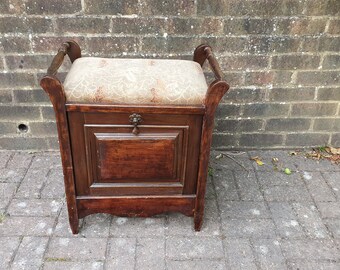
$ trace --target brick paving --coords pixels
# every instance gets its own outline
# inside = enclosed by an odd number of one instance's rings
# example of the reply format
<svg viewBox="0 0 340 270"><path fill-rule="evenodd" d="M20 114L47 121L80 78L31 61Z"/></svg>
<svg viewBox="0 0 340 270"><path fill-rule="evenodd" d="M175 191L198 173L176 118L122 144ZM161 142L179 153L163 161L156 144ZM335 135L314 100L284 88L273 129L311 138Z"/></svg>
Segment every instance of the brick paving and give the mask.
<svg viewBox="0 0 340 270"><path fill-rule="evenodd" d="M251 151L231 158L214 159L221 152L213 151L211 161L211 175L208 182L205 221L201 232L194 232L192 219L177 213L166 214L148 218L134 218L114 217L104 214L91 215L82 220L80 232L77 236L72 235L69 228L65 203L62 173L59 155L55 152L43 153L11 152L2 151L0 157L0 269L158 269L335 269L340 269L340 166L335 166L326 161L319 162L299 156L289 156L287 151ZM279 158L279 167L291 169L292 175L287 175L274 170L271 160L274 157ZM250 160L252 156L261 156L265 164L261 166Z"/></svg>

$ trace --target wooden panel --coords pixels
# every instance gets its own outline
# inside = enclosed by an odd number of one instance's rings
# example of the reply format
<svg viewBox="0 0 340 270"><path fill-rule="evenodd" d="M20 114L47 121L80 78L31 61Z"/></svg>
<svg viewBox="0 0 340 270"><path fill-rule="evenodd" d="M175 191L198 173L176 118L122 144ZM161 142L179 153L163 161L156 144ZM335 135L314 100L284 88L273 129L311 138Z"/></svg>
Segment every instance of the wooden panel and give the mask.
<svg viewBox="0 0 340 270"><path fill-rule="evenodd" d="M166 194L169 195L182 194L183 188L182 183L156 182L151 182L149 183L145 182L140 183L93 183L90 188L90 194L94 196L118 196L125 195L123 196L138 195L162 195Z"/></svg>
<svg viewBox="0 0 340 270"><path fill-rule="evenodd" d="M106 213L118 216L137 217L146 217L167 212L171 212L178 211L188 216L192 216L195 202L195 195L180 195L176 196L147 196L149 197L142 196L120 197L89 197L83 196L77 198L77 207L79 211L79 217L82 218L93 213Z"/></svg>
<svg viewBox="0 0 340 270"><path fill-rule="evenodd" d="M171 179L176 177L177 166L181 164L176 164L176 156L180 149L178 149L178 133L151 133L136 135L129 133L94 133L96 141L97 149L97 154L98 182L101 182L113 179L146 179L150 178L155 179Z"/></svg>
<svg viewBox="0 0 340 270"><path fill-rule="evenodd" d="M170 114L161 115L151 114L142 114L143 123L140 126L140 134L163 133L158 135L163 137L165 133L174 133L178 134L177 142L178 146L174 149L181 149L175 156L175 163L183 166L176 165L176 177L167 178L163 177L144 179L119 179L119 181L99 180L95 177L103 178L98 170L98 165L96 160L100 159L97 155L95 134L106 133L131 133L133 127L129 122L129 116L133 111L127 113L92 113L68 112L70 127L72 150L74 154L75 162L74 168L77 194L82 196L87 195L99 196L122 195L120 196L131 195L194 194L196 193L199 147L202 118L200 115L176 115ZM107 183L113 186L101 186L96 184L105 184ZM173 186L174 182L180 184L180 186ZM134 186L139 183L143 184L143 186ZM118 185L124 183L130 185Z"/></svg>

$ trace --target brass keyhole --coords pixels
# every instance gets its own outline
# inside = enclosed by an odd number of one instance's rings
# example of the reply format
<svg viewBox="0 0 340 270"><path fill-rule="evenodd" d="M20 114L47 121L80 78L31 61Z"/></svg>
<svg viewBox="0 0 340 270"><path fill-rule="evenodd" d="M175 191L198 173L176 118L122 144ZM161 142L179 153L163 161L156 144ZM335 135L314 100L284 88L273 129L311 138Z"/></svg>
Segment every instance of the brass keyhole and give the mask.
<svg viewBox="0 0 340 270"><path fill-rule="evenodd" d="M129 116L130 124L131 122L134 127L132 131L132 132L134 135L138 135L139 134L139 130L138 125L142 122L142 118L141 115L134 113L133 114Z"/></svg>

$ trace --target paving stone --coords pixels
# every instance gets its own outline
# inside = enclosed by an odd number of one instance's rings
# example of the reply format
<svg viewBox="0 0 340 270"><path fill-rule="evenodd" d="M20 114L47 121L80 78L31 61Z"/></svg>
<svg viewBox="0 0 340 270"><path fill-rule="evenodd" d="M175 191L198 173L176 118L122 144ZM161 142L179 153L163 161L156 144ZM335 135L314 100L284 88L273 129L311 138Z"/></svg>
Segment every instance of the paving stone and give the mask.
<svg viewBox="0 0 340 270"><path fill-rule="evenodd" d="M248 239L229 239L224 241L225 250L225 254L228 264L228 268L231 269L257 269L255 262L255 258L251 247L251 244Z"/></svg>
<svg viewBox="0 0 340 270"><path fill-rule="evenodd" d="M104 268L104 263L99 261L89 262L78 262L58 261L45 261L43 269L46 270L66 270L64 269L71 270L81 270L85 269L98 270L103 270Z"/></svg>
<svg viewBox="0 0 340 270"><path fill-rule="evenodd" d="M170 237L166 239L166 254L167 258L172 259L178 260L199 259L218 259L223 258L223 249L222 242L221 238L217 237Z"/></svg>
<svg viewBox="0 0 340 270"><path fill-rule="evenodd" d="M206 191L205 195L205 199L210 200L212 200L216 198L215 190L212 182L213 181L211 176L208 176L207 181Z"/></svg>
<svg viewBox="0 0 340 270"><path fill-rule="evenodd" d="M297 220L293 219L288 220L286 219L274 219L274 222L276 227L276 231L278 235L282 238L286 238L293 239L297 238L302 239L305 235L305 234L302 227Z"/></svg>
<svg viewBox="0 0 340 270"><path fill-rule="evenodd" d="M296 216L290 203L286 202L268 202L268 205L273 219L296 219Z"/></svg>
<svg viewBox="0 0 340 270"><path fill-rule="evenodd" d="M3 168L2 170L1 168L0 182L4 182L13 183L21 182L25 175L27 170L26 168L19 168L13 169Z"/></svg>
<svg viewBox="0 0 340 270"><path fill-rule="evenodd" d="M28 153L22 152L16 152L12 157L7 164L7 168L11 169L22 168L28 168L30 164L33 157L33 155Z"/></svg>
<svg viewBox="0 0 340 270"><path fill-rule="evenodd" d="M109 241L109 250L107 258L107 262L106 269L120 269L131 270L135 269L136 247L137 243L135 238L110 238Z"/></svg>
<svg viewBox="0 0 340 270"><path fill-rule="evenodd" d="M42 190L41 191L41 198L61 198L65 196L65 192L64 183L63 173L61 168L57 168L59 169L51 169L47 176L47 180Z"/></svg>
<svg viewBox="0 0 340 270"><path fill-rule="evenodd" d="M12 264L12 269L24 270L25 269L39 269L43 262L43 257L48 241L49 237L33 237L27 236L29 237L24 237L20 245Z"/></svg>
<svg viewBox="0 0 340 270"><path fill-rule="evenodd" d="M196 232L194 229L193 217L187 217L180 213L171 213L167 214L167 219L166 232L165 230L166 235L174 236L178 235L189 236L215 236L221 234L220 229L221 224L219 219L217 205L215 200L205 200L205 207L203 224L200 232Z"/></svg>
<svg viewBox="0 0 340 270"><path fill-rule="evenodd" d="M47 217L15 217L7 216L4 220L0 225L0 236L45 236L52 234L55 218Z"/></svg>
<svg viewBox="0 0 340 270"><path fill-rule="evenodd" d="M254 202L234 201L227 201L219 203L220 207L221 215L224 219L231 218L268 218L270 217L270 213L266 206L264 202Z"/></svg>
<svg viewBox="0 0 340 270"><path fill-rule="evenodd" d="M243 238L251 237L256 238L272 238L276 236L275 231L275 225L271 219L222 219L222 226L224 234L228 237Z"/></svg>
<svg viewBox="0 0 340 270"><path fill-rule="evenodd" d="M5 168L8 162L12 155L12 152L6 151L4 152L0 152L0 169L1 169Z"/></svg>
<svg viewBox="0 0 340 270"><path fill-rule="evenodd" d="M10 269L9 266L9 264L11 260L14 256L14 254L18 247L20 243L20 238L18 237L0 237L0 269Z"/></svg>
<svg viewBox="0 0 340 270"><path fill-rule="evenodd" d="M307 201L311 201L311 198L305 186L272 186L274 187L270 187L264 188L264 194L265 200L270 201L303 201L303 202Z"/></svg>
<svg viewBox="0 0 340 270"><path fill-rule="evenodd" d="M53 153L45 154L36 154L33 159L31 164L30 168L49 168L49 169L57 167L61 167L61 159L60 155L55 152L51 152Z"/></svg>
<svg viewBox="0 0 340 270"><path fill-rule="evenodd" d="M10 204L8 208L8 213L12 216L55 216L58 212L59 211L62 204L60 200L59 201L55 200L39 199L33 199L29 200L25 199L13 199Z"/></svg>
<svg viewBox="0 0 340 270"><path fill-rule="evenodd" d="M318 171L323 172L336 171L340 171L340 166L334 165L329 161L327 160L322 160L316 161L318 160L309 159L305 157L297 156L293 156L296 166L299 171Z"/></svg>
<svg viewBox="0 0 340 270"><path fill-rule="evenodd" d="M325 181L320 172L302 172L302 177L303 177L309 191L315 202L316 201L322 201L326 202L331 201L336 201L336 198L330 188Z"/></svg>
<svg viewBox="0 0 340 270"><path fill-rule="evenodd" d="M110 224L111 222L112 216L108 214L95 214L87 216L83 219L83 223L81 229L79 233L83 236L88 237L108 237L109 235Z"/></svg>
<svg viewBox="0 0 340 270"><path fill-rule="evenodd" d="M340 238L340 219L325 219L324 221L326 225L326 226L335 238Z"/></svg>
<svg viewBox="0 0 340 270"><path fill-rule="evenodd" d="M293 171L296 170L296 165L294 161L290 155L289 156L289 151L283 150L274 150L272 151L249 151L248 154L251 157L257 157L261 158L261 159L264 164L265 165L260 166L254 161L252 161L252 165L256 171L265 171L274 172L275 167L272 162L273 157L278 159L278 167L283 168L289 168Z"/></svg>
<svg viewBox="0 0 340 270"><path fill-rule="evenodd" d="M320 212L322 218L340 218L340 202L318 202L317 205Z"/></svg>
<svg viewBox="0 0 340 270"><path fill-rule="evenodd" d="M213 270L222 270L227 269L223 260L217 261L198 260L180 261L176 261L168 260L166 264L167 265L167 269L172 270L179 270L177 269L186 270L193 270L191 269L200 270L208 270L206 269Z"/></svg>
<svg viewBox="0 0 340 270"><path fill-rule="evenodd" d="M153 269L158 270L165 269L165 241L163 238L159 239L153 239L141 238L137 240L136 253L136 269L144 270L151 270Z"/></svg>
<svg viewBox="0 0 340 270"><path fill-rule="evenodd" d="M269 172L264 171L261 171L257 172L257 179L259 180L259 184L262 186L266 187L277 186L295 186L304 185L304 183L301 178L301 176L297 173L292 173L291 175L287 175L282 172L277 172L273 171Z"/></svg>
<svg viewBox="0 0 340 270"><path fill-rule="evenodd" d="M134 237L160 236L164 236L165 224L165 217L158 216L160 217L141 218L137 218L115 217L113 218L110 230L110 235L117 237L118 236L125 237L123 236Z"/></svg>
<svg viewBox="0 0 340 270"><path fill-rule="evenodd" d="M260 269L286 269L285 259L284 258L281 251L280 244L277 240L273 239L257 239L253 241L254 249L255 256L260 265Z"/></svg>
<svg viewBox="0 0 340 270"><path fill-rule="evenodd" d="M4 210L7 206L13 197L16 191L18 184L19 183L1 183L0 181L0 212L4 211Z"/></svg>
<svg viewBox="0 0 340 270"><path fill-rule="evenodd" d="M236 187L234 178L232 170L228 170L224 168L215 172L214 173L213 181L218 199L227 200L239 200L239 198Z"/></svg>
<svg viewBox="0 0 340 270"><path fill-rule="evenodd" d="M105 260L105 255L107 242L107 238L52 238L49 244L48 249L44 257L50 260L56 259L61 260L67 260L69 259L73 261L91 260Z"/></svg>
<svg viewBox="0 0 340 270"><path fill-rule="evenodd" d="M340 201L340 173L338 172L322 172L322 174L325 179L330 186L331 186L332 190L336 195L338 200Z"/></svg>
<svg viewBox="0 0 340 270"><path fill-rule="evenodd" d="M322 270L339 270L340 268L340 264L339 262L321 261L313 261L309 259L310 260L302 260L293 261L289 260L287 261L288 269L291 270L295 270L299 269L304 270L317 270L315 269Z"/></svg>
<svg viewBox="0 0 340 270"><path fill-rule="evenodd" d="M310 203L293 203L292 205L295 212L296 212L298 221L299 223L303 228L306 233L309 237L318 238L328 238L329 236L326 228L318 212L316 206Z"/></svg>
<svg viewBox="0 0 340 270"><path fill-rule="evenodd" d="M302 240L282 240L281 245L282 250L285 257L290 260L298 259L302 259L329 260L336 260L340 259L340 253L334 241L330 240L320 240L304 239Z"/></svg>
<svg viewBox="0 0 340 270"><path fill-rule="evenodd" d="M240 195L241 200L248 201L262 201L264 200L258 184L254 172L249 172L239 171L235 173L235 177Z"/></svg>
<svg viewBox="0 0 340 270"><path fill-rule="evenodd" d="M22 181L16 194L15 197L20 198L39 198L40 196L40 192L45 183L47 179L46 177L49 170L48 168L38 168L32 169L30 168Z"/></svg>
<svg viewBox="0 0 340 270"><path fill-rule="evenodd" d="M213 151L211 152L210 163L213 165L217 165L222 166L226 169L228 170L241 171L245 171L244 167L248 169L249 170L253 170L252 163L252 162L249 158L246 153L242 154L242 151L241 153L236 155L230 152L226 151ZM218 156L222 153L223 154L224 153L231 156L233 158L232 159L228 157L223 157L219 159L216 159L216 156ZM234 161L236 160L237 162Z"/></svg>

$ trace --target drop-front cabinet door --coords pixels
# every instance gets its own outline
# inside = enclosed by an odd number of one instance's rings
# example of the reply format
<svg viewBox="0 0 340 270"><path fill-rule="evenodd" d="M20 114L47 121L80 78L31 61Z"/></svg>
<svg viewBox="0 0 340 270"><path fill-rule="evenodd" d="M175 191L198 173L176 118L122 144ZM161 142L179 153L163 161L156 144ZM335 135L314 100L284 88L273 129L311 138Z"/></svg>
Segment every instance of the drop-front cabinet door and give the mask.
<svg viewBox="0 0 340 270"><path fill-rule="evenodd" d="M134 113L92 113L68 112L70 128L77 196L155 195L188 194L196 194L197 169L202 119L202 115L146 114L138 113L138 122L135 128L132 122Z"/></svg>

